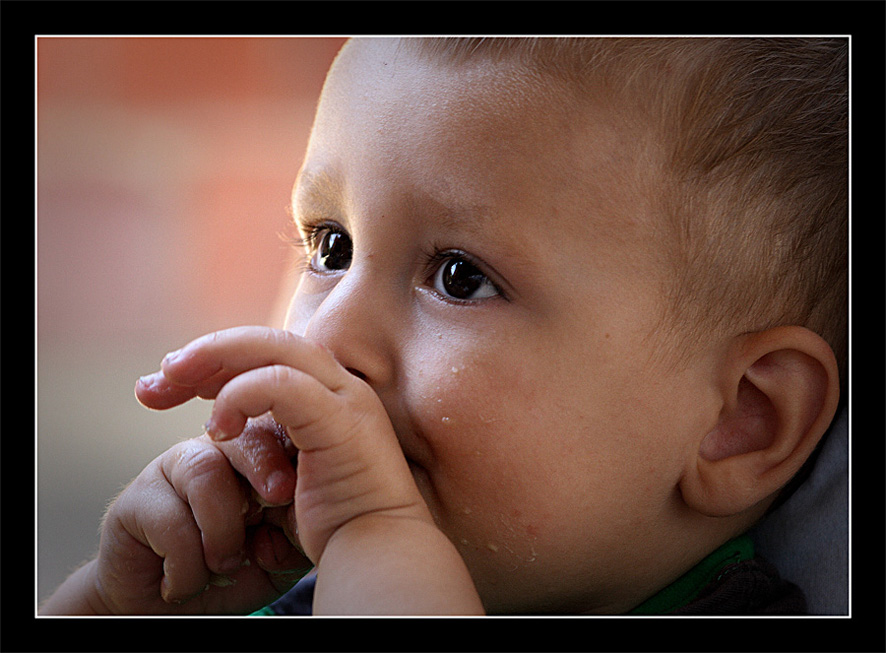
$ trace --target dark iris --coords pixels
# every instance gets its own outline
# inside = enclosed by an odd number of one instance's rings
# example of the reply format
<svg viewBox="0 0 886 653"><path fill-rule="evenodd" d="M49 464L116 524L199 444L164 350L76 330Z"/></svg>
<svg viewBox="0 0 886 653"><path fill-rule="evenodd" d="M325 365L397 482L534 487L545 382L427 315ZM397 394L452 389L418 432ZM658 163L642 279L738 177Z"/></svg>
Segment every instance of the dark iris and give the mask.
<svg viewBox="0 0 886 653"><path fill-rule="evenodd" d="M338 270L347 269L350 264L352 256L352 244L348 236L340 232L330 230L322 235L316 256L316 260L319 267L326 270Z"/></svg>
<svg viewBox="0 0 886 653"><path fill-rule="evenodd" d="M475 266L468 261L456 259L446 262L443 266L440 279L447 294L458 299L469 299L488 282L487 277Z"/></svg>

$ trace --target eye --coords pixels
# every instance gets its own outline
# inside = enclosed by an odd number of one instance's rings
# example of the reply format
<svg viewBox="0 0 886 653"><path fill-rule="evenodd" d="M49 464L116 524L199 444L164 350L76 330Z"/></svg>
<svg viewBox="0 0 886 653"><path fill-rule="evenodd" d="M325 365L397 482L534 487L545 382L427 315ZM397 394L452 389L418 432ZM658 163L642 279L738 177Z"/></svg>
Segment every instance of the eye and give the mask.
<svg viewBox="0 0 886 653"><path fill-rule="evenodd" d="M462 255L452 255L443 259L442 263L434 275L433 286L438 293L457 300L475 300L488 298L501 294L496 286L476 265Z"/></svg>
<svg viewBox="0 0 886 653"><path fill-rule="evenodd" d="M311 260L312 267L319 272L327 272L348 269L352 258L353 248L349 235L335 228L327 227L320 227L310 238L310 242L315 244L316 250Z"/></svg>

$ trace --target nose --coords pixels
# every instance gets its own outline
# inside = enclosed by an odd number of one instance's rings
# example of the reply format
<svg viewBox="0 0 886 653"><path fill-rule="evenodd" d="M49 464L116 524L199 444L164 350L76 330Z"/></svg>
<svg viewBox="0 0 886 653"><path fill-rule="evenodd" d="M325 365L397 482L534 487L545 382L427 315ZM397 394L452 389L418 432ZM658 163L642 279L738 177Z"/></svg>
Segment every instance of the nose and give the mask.
<svg viewBox="0 0 886 653"><path fill-rule="evenodd" d="M369 277L352 268L336 284L327 294L301 296L296 292L290 314L299 316L294 331L301 333L304 337L323 344L348 371L365 381L377 391L390 385L393 381L395 350L392 345L395 339L396 317L387 300L379 293L372 290L379 287Z"/></svg>

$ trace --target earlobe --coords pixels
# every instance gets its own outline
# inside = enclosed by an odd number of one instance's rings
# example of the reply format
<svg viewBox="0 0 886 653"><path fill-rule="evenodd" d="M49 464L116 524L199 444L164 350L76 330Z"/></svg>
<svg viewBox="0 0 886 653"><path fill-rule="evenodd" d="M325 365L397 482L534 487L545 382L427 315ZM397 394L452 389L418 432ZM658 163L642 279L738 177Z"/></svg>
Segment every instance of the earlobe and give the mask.
<svg viewBox="0 0 886 653"><path fill-rule="evenodd" d="M721 366L723 405L715 425L703 437L679 485L686 504L702 514L721 517L740 513L771 497L792 478L811 454L833 419L839 397L839 382L837 364L831 349L821 337L805 328L789 326L741 336L730 349Z"/></svg>

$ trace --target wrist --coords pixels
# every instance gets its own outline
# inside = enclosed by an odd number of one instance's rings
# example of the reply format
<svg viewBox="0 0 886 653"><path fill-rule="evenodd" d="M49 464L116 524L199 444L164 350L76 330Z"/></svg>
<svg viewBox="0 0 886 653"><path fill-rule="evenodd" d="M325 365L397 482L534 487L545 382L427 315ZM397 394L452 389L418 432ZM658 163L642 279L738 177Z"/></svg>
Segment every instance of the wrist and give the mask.
<svg viewBox="0 0 886 653"><path fill-rule="evenodd" d="M108 615L113 613L108 607L100 589L97 574L97 560L92 560L81 567L71 574L40 608L39 615L72 615L87 616Z"/></svg>
<svg viewBox="0 0 886 653"><path fill-rule="evenodd" d="M420 518L365 515L348 523L331 537L318 565L317 587L314 597L314 614L448 614L452 615L483 614L483 605L463 560L450 540L432 521Z"/></svg>

